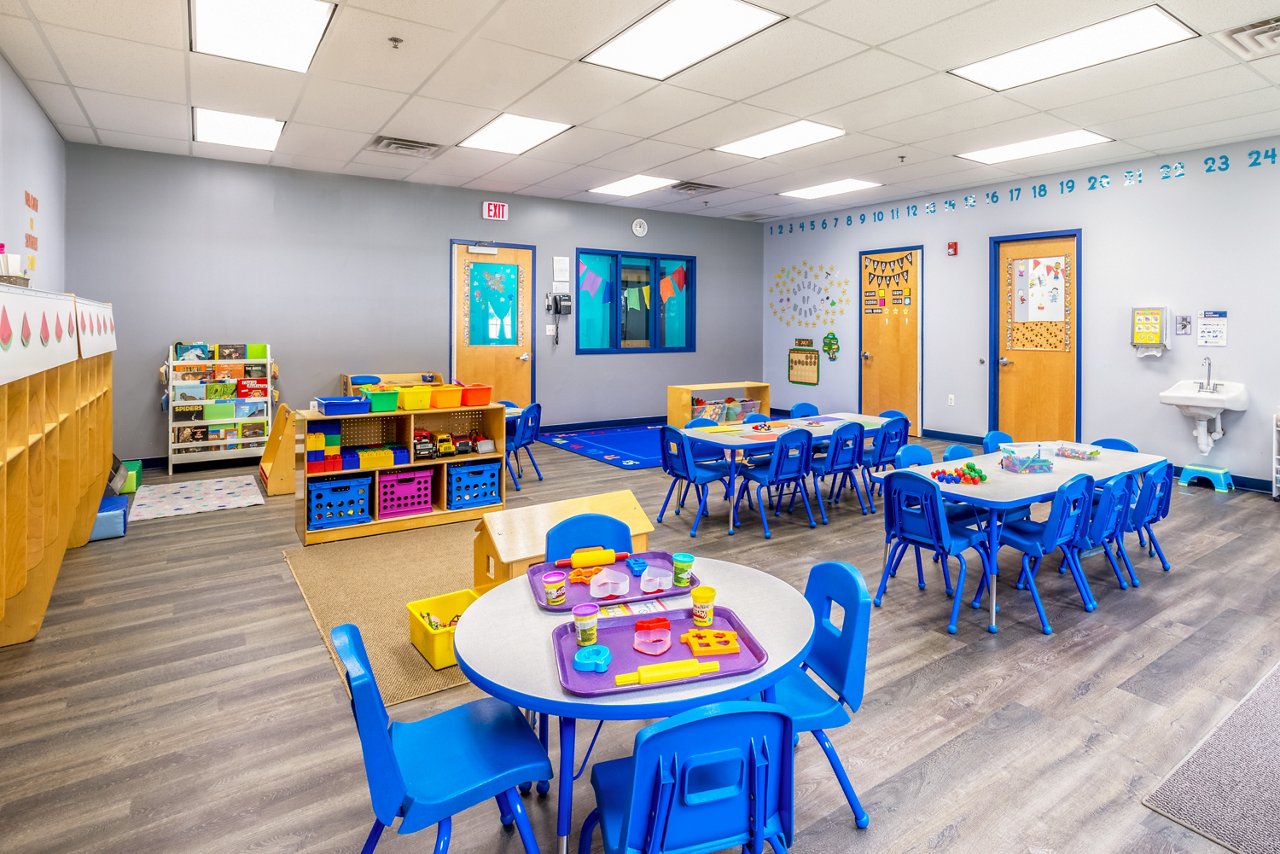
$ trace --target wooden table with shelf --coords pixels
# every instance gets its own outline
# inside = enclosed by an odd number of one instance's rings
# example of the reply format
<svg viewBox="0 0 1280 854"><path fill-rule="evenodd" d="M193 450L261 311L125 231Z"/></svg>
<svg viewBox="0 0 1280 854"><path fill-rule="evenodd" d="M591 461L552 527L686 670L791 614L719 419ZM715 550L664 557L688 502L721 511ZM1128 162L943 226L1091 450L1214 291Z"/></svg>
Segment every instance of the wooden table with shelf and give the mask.
<svg viewBox="0 0 1280 854"><path fill-rule="evenodd" d="M304 474L297 493L295 525L300 540L307 545L478 519L486 513L503 509L506 486L502 471L505 408L498 403L483 406L336 415L326 415L314 410L297 410L296 415L298 441L304 446L308 423L323 421L341 421L344 448L384 445L404 445L413 454L414 429L454 434L476 432L495 441L498 450L488 453L475 453L416 460L403 464ZM371 521L319 530L308 530L308 484L317 480L346 477L372 473L369 498ZM378 473L433 468L431 511L385 519L378 519ZM491 504L454 509L447 506L447 466L455 464L469 464L477 462L494 462L499 464L498 480L499 500Z"/></svg>
<svg viewBox="0 0 1280 854"><path fill-rule="evenodd" d="M746 398L759 401L759 411L767 416L770 414L770 383L751 381L730 382L667 386L667 425L682 429L692 418L692 401L695 396L705 398L709 397L706 392L725 392L740 391L739 399ZM713 397L724 397L713 393Z"/></svg>

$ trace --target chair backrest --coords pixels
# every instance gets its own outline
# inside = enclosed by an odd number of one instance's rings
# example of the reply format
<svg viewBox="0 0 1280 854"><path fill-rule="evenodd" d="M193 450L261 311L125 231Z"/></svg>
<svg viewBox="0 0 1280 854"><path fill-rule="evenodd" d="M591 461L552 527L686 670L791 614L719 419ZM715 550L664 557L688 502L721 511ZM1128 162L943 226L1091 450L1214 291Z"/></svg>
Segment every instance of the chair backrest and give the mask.
<svg viewBox="0 0 1280 854"><path fill-rule="evenodd" d="M634 770L630 802L621 830L624 851L652 854L717 850L742 847L749 852L761 852L767 839L780 834L789 847L794 836L793 779L794 761L793 722L782 707L758 702L737 701L698 707L639 730L634 741Z"/></svg>
<svg viewBox="0 0 1280 854"><path fill-rule="evenodd" d="M671 427L663 425L660 429L659 434L660 456L660 464L664 473L671 477L682 477L686 475L680 473L680 433Z"/></svg>
<svg viewBox="0 0 1280 854"><path fill-rule="evenodd" d="M685 425L685 429L689 429L718 426L718 422L714 419L703 417L699 417L688 421Z"/></svg>
<svg viewBox="0 0 1280 854"><path fill-rule="evenodd" d="M769 481L775 483L810 475L812 468L812 433L802 428L791 428L780 434L774 446L770 463Z"/></svg>
<svg viewBox="0 0 1280 854"><path fill-rule="evenodd" d="M832 561L815 565L810 572L804 594L814 612L815 628L813 645L805 661L806 667L824 681L852 711L856 711L861 703L865 682L869 624L871 616L871 598L863 578L857 569L849 563ZM832 602L843 608L843 623L837 627L831 620Z"/></svg>
<svg viewBox="0 0 1280 854"><path fill-rule="evenodd" d="M943 455L943 461L949 461L967 458L974 456L973 450L967 446L956 444L952 444L945 449Z"/></svg>
<svg viewBox="0 0 1280 854"><path fill-rule="evenodd" d="M987 454L996 452L999 448L999 444L1012 442L1012 436L1004 431L992 430L987 433L982 442L983 452Z"/></svg>
<svg viewBox="0 0 1280 854"><path fill-rule="evenodd" d="M1138 447L1127 440L1119 438L1106 437L1095 440L1090 444L1106 449L1133 452L1138 452Z"/></svg>
<svg viewBox="0 0 1280 854"><path fill-rule="evenodd" d="M799 402L792 406L789 413L789 417L794 418L807 417L816 416L820 414L817 406L808 402Z"/></svg>
<svg viewBox="0 0 1280 854"><path fill-rule="evenodd" d="M889 409L879 413L879 417L884 418L901 418L908 421L909 425L909 419L906 413L899 410Z"/></svg>
<svg viewBox="0 0 1280 854"><path fill-rule="evenodd" d="M519 408L518 404L512 401L508 400L498 400L497 402L509 408Z"/></svg>
<svg viewBox="0 0 1280 854"><path fill-rule="evenodd" d="M335 651L345 670L347 683L351 696L351 708L356 721L373 808L376 816L383 824L390 825L400 815L407 796L407 788L392 747L389 717L370 667L366 651L358 628L350 623L332 628L331 637Z"/></svg>
<svg viewBox="0 0 1280 854"><path fill-rule="evenodd" d="M603 514L586 513L567 518L550 528L546 534L545 553L548 562L569 558L575 550L586 547L598 547L615 551L631 551L632 541L629 526L620 520Z"/></svg>
<svg viewBox="0 0 1280 854"><path fill-rule="evenodd" d="M865 428L860 422L843 422L837 426L831 435L828 445L826 468L827 472L850 471L861 465L865 442Z"/></svg>
<svg viewBox="0 0 1280 854"><path fill-rule="evenodd" d="M1157 520L1164 519L1169 515L1171 507L1171 496L1173 491L1174 479L1174 471L1172 465L1167 465L1164 474L1164 483L1161 490L1160 499L1157 512Z"/></svg>
<svg viewBox="0 0 1280 854"><path fill-rule="evenodd" d="M1089 525L1094 489L1094 478L1085 474L1078 474L1061 485L1055 493L1048 518L1042 529L1041 545L1046 555L1062 545L1076 542Z"/></svg>
<svg viewBox="0 0 1280 854"><path fill-rule="evenodd" d="M895 455L893 464L896 469L902 469L917 465L927 465L933 463L932 451L922 445L908 445L901 446Z"/></svg>
<svg viewBox="0 0 1280 854"><path fill-rule="evenodd" d="M949 553L951 544L950 531L945 519L940 488L935 481L915 471L901 470L888 473L883 480L886 540L896 538L926 546L943 553Z"/></svg>
<svg viewBox="0 0 1280 854"><path fill-rule="evenodd" d="M524 408L519 418L516 443L519 446L531 445L538 438L540 426L541 412L541 405L535 402Z"/></svg>
<svg viewBox="0 0 1280 854"><path fill-rule="evenodd" d="M869 464L873 466L882 466L893 462L898 450L907 443L909 424L905 418L890 418L881 425L874 438Z"/></svg>
<svg viewBox="0 0 1280 854"><path fill-rule="evenodd" d="M1133 505L1127 530L1132 531L1163 518L1160 514L1167 495L1171 490L1172 476L1172 467L1168 462L1164 462L1147 472L1143 478L1141 488Z"/></svg>
<svg viewBox="0 0 1280 854"><path fill-rule="evenodd" d="M1124 474L1113 478L1105 485L1101 487L1088 524L1082 531L1077 543L1083 548L1091 548L1102 544L1122 531L1126 525L1132 496L1137 480L1136 475Z"/></svg>
<svg viewBox="0 0 1280 854"><path fill-rule="evenodd" d="M769 416L760 412L752 412L745 416L742 423L747 424L765 422L770 420Z"/></svg>

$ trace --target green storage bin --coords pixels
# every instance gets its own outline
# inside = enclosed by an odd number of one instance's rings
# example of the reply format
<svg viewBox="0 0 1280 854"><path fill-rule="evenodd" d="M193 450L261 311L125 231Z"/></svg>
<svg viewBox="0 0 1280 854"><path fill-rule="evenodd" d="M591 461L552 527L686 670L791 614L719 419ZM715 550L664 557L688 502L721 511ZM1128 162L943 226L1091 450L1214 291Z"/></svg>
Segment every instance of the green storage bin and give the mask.
<svg viewBox="0 0 1280 854"><path fill-rule="evenodd" d="M205 403L203 409L203 420L207 421L228 420L235 420L235 403L227 402L229 403Z"/></svg>
<svg viewBox="0 0 1280 854"><path fill-rule="evenodd" d="M398 389L377 389L369 386L361 387L361 392L370 402L370 412L392 412L397 409L399 394Z"/></svg>

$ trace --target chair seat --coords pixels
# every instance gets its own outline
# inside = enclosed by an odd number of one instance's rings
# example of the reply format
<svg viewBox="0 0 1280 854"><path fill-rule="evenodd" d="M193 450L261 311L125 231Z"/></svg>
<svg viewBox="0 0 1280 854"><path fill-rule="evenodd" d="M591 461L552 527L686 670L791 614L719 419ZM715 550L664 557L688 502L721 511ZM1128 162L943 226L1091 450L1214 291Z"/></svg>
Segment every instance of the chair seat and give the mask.
<svg viewBox="0 0 1280 854"><path fill-rule="evenodd" d="M1044 523L1026 519L1008 522L1002 527L1000 541L1002 545L1006 545L1033 556L1043 555L1041 542L1044 536Z"/></svg>
<svg viewBox="0 0 1280 854"><path fill-rule="evenodd" d="M696 462L701 463L712 463L719 462L724 460L724 453L723 449L705 442L700 442L696 440L691 440L691 448Z"/></svg>
<svg viewBox="0 0 1280 854"><path fill-rule="evenodd" d="M965 525L979 525L981 519L976 508L970 505L962 503L944 502L943 509L949 521L955 521Z"/></svg>
<svg viewBox="0 0 1280 854"><path fill-rule="evenodd" d="M699 484L712 482L728 476L728 463L723 460L715 462L695 462L692 481Z"/></svg>
<svg viewBox="0 0 1280 854"><path fill-rule="evenodd" d="M770 474L769 468L763 467L759 468L746 468L739 470L739 475L743 478L761 485L773 485L769 478ZM803 477L803 475L798 475L798 477Z"/></svg>
<svg viewBox="0 0 1280 854"><path fill-rule="evenodd" d="M524 716L515 707L496 699L484 698L415 722L392 722L391 729L392 748L398 758L409 799L400 833L412 833L529 780L551 780L552 768L546 754Z"/></svg>
<svg viewBox="0 0 1280 854"><path fill-rule="evenodd" d="M793 718L796 732L810 732L817 729L830 729L842 726L850 722L850 717L845 707L822 688L805 671L795 668L776 685L776 702L785 708Z"/></svg>
<svg viewBox="0 0 1280 854"><path fill-rule="evenodd" d="M622 850L622 832L628 806L631 802L635 772L633 755L619 759L595 763L592 768L591 783L595 793L604 849L611 854Z"/></svg>
<svg viewBox="0 0 1280 854"><path fill-rule="evenodd" d="M824 477L832 471L829 467L831 457L825 456L815 456L812 461L812 466L814 473L820 477ZM851 471L857 468L856 464L849 469Z"/></svg>

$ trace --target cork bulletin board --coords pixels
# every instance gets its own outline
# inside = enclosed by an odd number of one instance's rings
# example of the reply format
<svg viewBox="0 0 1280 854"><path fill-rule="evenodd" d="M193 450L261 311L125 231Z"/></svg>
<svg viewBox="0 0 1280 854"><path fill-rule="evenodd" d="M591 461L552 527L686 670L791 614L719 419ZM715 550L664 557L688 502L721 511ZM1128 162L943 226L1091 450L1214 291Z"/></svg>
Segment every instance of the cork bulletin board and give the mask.
<svg viewBox="0 0 1280 854"><path fill-rule="evenodd" d="M1006 348L1013 350L1045 350L1068 351L1072 349L1071 334L1075 297L1074 253L1061 256L1013 259L1006 265Z"/></svg>

